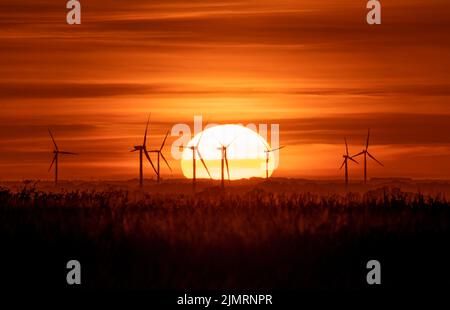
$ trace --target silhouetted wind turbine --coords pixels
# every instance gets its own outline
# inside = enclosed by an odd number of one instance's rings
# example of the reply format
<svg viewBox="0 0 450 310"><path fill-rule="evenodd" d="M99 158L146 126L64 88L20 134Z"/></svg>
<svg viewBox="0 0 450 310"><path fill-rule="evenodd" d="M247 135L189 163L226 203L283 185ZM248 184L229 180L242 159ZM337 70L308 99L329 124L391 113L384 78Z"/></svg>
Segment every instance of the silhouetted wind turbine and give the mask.
<svg viewBox="0 0 450 310"><path fill-rule="evenodd" d="M219 143L221 146L217 149L221 151L221 186L223 190L224 188L225 173L224 171L225 165L226 165L227 172L229 182L230 181L229 162L228 164L227 151L228 147L235 142L238 137L237 135L231 142L227 145L222 144L218 139L216 139Z"/></svg>
<svg viewBox="0 0 450 310"><path fill-rule="evenodd" d="M160 148L161 149L155 150L151 150L150 153L157 153L157 181L160 182L160 158L162 158L172 173L172 170L168 162L164 156L162 152L162 150L164 146L169 133L169 130L166 135Z"/></svg>
<svg viewBox="0 0 450 310"><path fill-rule="evenodd" d="M201 132L199 140L196 145L190 146L180 146L180 149L189 149L192 151L193 161L193 187L195 191L196 183L196 165L197 155L196 157L197 153L200 159L210 178L212 179L211 175L203 158L199 150L199 147L204 131Z"/></svg>
<svg viewBox="0 0 450 310"><path fill-rule="evenodd" d="M352 156L349 155L348 146L346 138L343 140L345 140L346 154L343 155L344 160L340 168L341 170L345 165L345 182L346 188L348 185L348 180L349 182L348 173L348 160L350 160L358 164L360 164L355 160L354 160Z"/></svg>
<svg viewBox="0 0 450 310"><path fill-rule="evenodd" d="M353 156L354 157L361 156L359 155L364 155L364 182L366 185L367 181L367 156L368 156L380 165L384 167L384 165L368 152L369 143L370 137L370 130L369 128L367 138L366 145L365 149L361 152Z"/></svg>
<svg viewBox="0 0 450 310"><path fill-rule="evenodd" d="M58 181L58 168L59 155L79 155L76 153L68 152L64 151L60 151L56 142L50 129L48 129L48 131L52 140L54 145L54 149L53 152L54 156L48 171L50 172L54 164L55 166L55 185L57 185Z"/></svg>
<svg viewBox="0 0 450 310"><path fill-rule="evenodd" d="M221 145L221 147L217 149L221 151L221 184L222 190L224 187L224 181L225 177L224 170L224 164L226 164L227 172L228 176L228 180L230 181L230 177L228 160L227 155L227 146Z"/></svg>
<svg viewBox="0 0 450 310"><path fill-rule="evenodd" d="M141 145L134 146L134 149L130 152L134 152L139 151L139 158L140 162L139 171L140 176L139 183L140 187L143 187L143 155L145 155L152 167L155 172L156 173L157 173L153 163L148 153L146 146L147 136L149 123L150 121L150 117L149 115L148 119L144 136L143 144Z"/></svg>
<svg viewBox="0 0 450 310"><path fill-rule="evenodd" d="M276 151L278 151L284 148L286 146L282 146L274 149L269 148L269 146L266 146L266 151L265 149L266 157L266 179L270 178L269 177L269 165L270 153L272 153Z"/></svg>

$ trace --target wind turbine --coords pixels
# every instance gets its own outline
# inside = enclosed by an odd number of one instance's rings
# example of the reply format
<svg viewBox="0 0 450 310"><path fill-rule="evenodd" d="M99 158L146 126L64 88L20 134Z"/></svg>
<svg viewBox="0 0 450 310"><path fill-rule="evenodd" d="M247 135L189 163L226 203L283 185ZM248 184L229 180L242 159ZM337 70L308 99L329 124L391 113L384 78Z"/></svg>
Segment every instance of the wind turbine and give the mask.
<svg viewBox="0 0 450 310"><path fill-rule="evenodd" d="M49 134L52 140L54 145L54 148L53 152L54 156L48 171L50 172L53 166L54 164L55 166L55 186L57 185L58 181L58 169L59 155L78 155L77 153L62 151L60 151L56 142L50 129L48 129Z"/></svg>
<svg viewBox="0 0 450 310"><path fill-rule="evenodd" d="M345 165L345 184L347 188L348 186L348 180L349 182L348 173L348 161L350 160L356 163L356 164L360 164L355 160L354 160L352 156L349 155L347 140L345 137L344 141L345 139L346 154L343 155L344 160L340 168L341 170Z"/></svg>
<svg viewBox="0 0 450 310"><path fill-rule="evenodd" d="M199 146L205 130L201 132L199 140L196 145L190 146L180 146L180 149L189 149L192 151L193 161L193 187L195 191L196 183L196 167L197 155L196 157L197 153L200 159L210 178L212 179L211 175L203 158L199 150Z"/></svg>
<svg viewBox="0 0 450 310"><path fill-rule="evenodd" d="M216 137L216 139L219 143L220 145L221 146L217 149L221 151L221 186L223 190L225 186L224 182L225 178L225 174L224 169L226 164L228 179L230 182L230 176L228 160L227 155L227 150L229 146L235 142L238 137L237 135L231 142L227 145L222 144Z"/></svg>
<svg viewBox="0 0 450 310"><path fill-rule="evenodd" d="M269 148L269 146L266 146L266 151L265 149L266 157L266 179L270 178L269 177L269 165L270 153L272 153L276 151L278 151L284 148L286 146L282 146L274 149Z"/></svg>
<svg viewBox="0 0 450 310"><path fill-rule="evenodd" d="M160 149L155 150L151 150L150 153L157 153L157 178L158 184L160 181L160 158L162 158L172 173L172 170L169 164L164 156L162 152L162 150L164 146L169 133L169 130L166 134L166 135L160 148Z"/></svg>
<svg viewBox="0 0 450 310"><path fill-rule="evenodd" d="M376 162L383 167L385 166L373 156L369 153L368 149L369 145L370 134L370 130L369 128L367 138L366 145L365 149L361 152L353 156L353 157L357 157L361 155L364 155L364 182L366 185L367 181L367 156L368 156Z"/></svg>
<svg viewBox="0 0 450 310"><path fill-rule="evenodd" d="M140 177L139 184L142 189L143 185L143 155L145 155L152 167L156 174L156 170L152 161L148 153L146 146L148 128L150 120L150 114L148 118L148 119L144 136L143 144L141 145L134 146L134 149L130 151L133 152L139 151L139 155L140 165L139 169Z"/></svg>

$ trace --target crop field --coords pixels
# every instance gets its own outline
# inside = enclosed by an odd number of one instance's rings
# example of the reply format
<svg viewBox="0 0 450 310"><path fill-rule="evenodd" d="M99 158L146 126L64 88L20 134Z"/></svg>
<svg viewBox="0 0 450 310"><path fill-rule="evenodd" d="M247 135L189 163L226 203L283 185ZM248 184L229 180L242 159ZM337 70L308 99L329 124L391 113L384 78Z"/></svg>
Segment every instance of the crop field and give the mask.
<svg viewBox="0 0 450 310"><path fill-rule="evenodd" d="M52 192L27 183L21 187L2 187L0 191L0 216L1 272L4 285L10 287L56 287L65 283L65 263L71 259L78 259L83 267L83 285L88 288L117 289L121 288L158 290L207 289L260 289L283 290L312 289L366 289L367 260L378 259L383 265L383 283L385 287L440 287L450 280L449 255L446 250L450 240L450 205L443 194L414 193L390 186L346 193L318 193L295 190L283 192L271 192L258 185L235 185L234 190L222 192L207 187L198 194L145 191L137 193L126 188L103 188L97 191L76 188Z"/></svg>

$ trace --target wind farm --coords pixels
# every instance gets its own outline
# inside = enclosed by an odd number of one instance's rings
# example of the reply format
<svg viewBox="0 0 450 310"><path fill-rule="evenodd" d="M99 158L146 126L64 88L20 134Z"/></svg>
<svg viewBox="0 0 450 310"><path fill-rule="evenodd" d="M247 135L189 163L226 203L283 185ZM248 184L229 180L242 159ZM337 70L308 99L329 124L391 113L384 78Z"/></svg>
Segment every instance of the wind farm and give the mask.
<svg viewBox="0 0 450 310"><path fill-rule="evenodd" d="M450 43L450 1L439 0L359 1L155 0L101 1L1 0L0 7L0 110L0 288L5 296L16 290L15 308L18 302L66 298L59 306L78 300L79 295L99 296L103 302L126 298L123 308L131 308L138 297L142 295L148 308L170 309L182 295L210 298L209 306L196 304L197 308L220 308L222 293L242 302L247 296L273 294L273 308L305 309L303 298L312 297L317 308L324 301L338 300L324 296L333 291L338 299L349 301L348 294L366 296L360 307L379 293L411 300L430 289L436 296L448 292L450 275L450 136ZM81 25L66 24L64 2L82 3ZM369 5L382 4L382 24L368 24ZM285 305L284 293L295 298L295 305Z"/></svg>
<svg viewBox="0 0 450 310"><path fill-rule="evenodd" d="M55 168L55 181L0 182L0 234L13 235L25 225L32 228L23 233L30 244L24 247L7 246L8 250L27 258L36 247L45 247L49 235L58 237L55 247L33 256L48 270L53 270L49 258L59 260L65 252L86 257L85 244L91 244L89 255L102 258L90 260L89 286L93 288L110 287L116 289L120 279L138 288L152 287L179 290L186 286L204 289L215 289L218 282L221 287L245 289L259 285L293 289L308 287L335 289L335 282L319 272L324 267L335 277L340 275L340 268L349 262L357 265L359 255L368 256L375 252L385 257L393 253L401 258L414 257L411 265L431 261L421 249L428 247L440 258L432 260L436 267L446 264L449 257L437 251L446 238L442 236L450 232L450 208L443 195L450 194L450 181L437 184L427 181L376 177L380 170L371 170L371 179L368 175L369 159L383 169L390 169L372 154L381 152L369 128L362 151L352 154L360 145L348 143L356 140L354 136L344 137L344 154L334 153L334 158L343 160L334 180L295 179L277 176L277 161L282 162L286 146L274 141L269 142L253 129L231 124L207 126L177 146L169 137L170 133L149 115L146 123L135 122L140 142L130 152L139 154L138 164L131 167L139 172L137 179L109 181L73 181L59 179L60 157L79 154L60 149L60 143L69 144L67 139L55 140L52 131L48 130L54 149L50 169ZM349 279L344 289L361 289L359 272L347 266ZM384 231L389 231L399 240L422 240L398 249ZM162 163L171 171L182 168L183 177L162 177ZM116 276L111 268L133 263L135 269ZM44 283L45 288L60 274L53 271ZM362 165L355 159L364 155L363 174L358 174ZM421 229L433 229L434 235L421 235ZM404 276L390 280L405 286ZM179 161L172 157L177 148L182 152ZM432 219L437 216L442 219L438 230ZM381 231L376 240L368 238L375 232ZM202 274L206 267L208 278L191 274ZM33 273L37 278L44 276L38 269ZM315 277L304 277L310 271L317 273ZM211 250L225 252L216 257ZM110 253L111 248L117 249L119 255ZM69 149L75 149L76 144L72 142ZM227 276L223 276L220 271L226 270ZM361 247L367 241L369 248ZM28 214L24 219L18 214ZM12 280L10 285L20 285ZM323 264L324 258L331 263ZM84 160L81 155L76 162ZM168 272L174 268L176 273Z"/></svg>
<svg viewBox="0 0 450 310"><path fill-rule="evenodd" d="M161 182L161 160L172 174L173 170L163 152L167 140L169 136L169 131L167 131L159 148L148 149L148 137L151 113L150 112L146 124L142 144L134 146L130 152L134 153L139 151L139 187L143 189L144 183L144 158L147 159L152 171L155 175L157 184ZM368 184L368 159L372 160L380 166L385 168L384 164L377 159L369 151L371 132L369 128L364 146L362 151L354 155L350 155L348 142L346 136L344 139L345 152L342 156L343 160L339 170L344 170L344 180L345 188L348 190L350 182L349 169L349 163L359 164L356 158L363 156L363 184ZM182 152L189 151L191 155L190 160L191 160L192 182L192 187L195 193L196 186L198 181L198 160L206 173L206 178L212 182L214 180L207 163L209 159L204 156L200 150L200 146L207 127L206 125L204 130L200 131L198 140L187 145L180 145L179 148ZM214 132L213 138L218 146L216 147L207 144L203 149L209 153L215 149L220 153L218 159L220 163L220 186L224 191L225 187L225 180L231 181L231 177L228 150L243 133L232 135L230 142L224 144ZM279 146L272 148L257 132L255 134L262 144L251 147L257 149L263 146L264 160L264 176L267 181L275 170L270 168L275 160L273 154L281 151L286 146ZM54 183L57 187L59 178L59 155L79 155L78 153L63 151L60 150L56 142L52 133L49 128L48 132L54 145L53 155L53 159L48 170L49 172L54 167ZM358 178L355 176L353 183L358 182ZM152 161L152 154L155 158Z"/></svg>

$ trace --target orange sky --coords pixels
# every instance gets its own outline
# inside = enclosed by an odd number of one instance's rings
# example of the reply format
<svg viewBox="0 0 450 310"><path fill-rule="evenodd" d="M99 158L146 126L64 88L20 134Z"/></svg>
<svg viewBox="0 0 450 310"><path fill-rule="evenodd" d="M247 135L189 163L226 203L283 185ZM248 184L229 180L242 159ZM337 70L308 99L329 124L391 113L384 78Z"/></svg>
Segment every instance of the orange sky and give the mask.
<svg viewBox="0 0 450 310"><path fill-rule="evenodd" d="M0 6L0 179L52 178L47 169L52 157L47 127L51 127L62 149L83 153L79 158L62 158L61 179L137 178L137 157L127 151L140 142L148 111L153 113L150 144L156 146L175 122L192 123L194 115L202 115L217 123L280 123L281 143L289 146L281 153L280 166L274 176L319 177L341 178L342 172L338 170L344 149L343 138L347 135L352 153L361 151L368 126L373 130L373 153L387 166L383 169L369 164L370 176L408 176L418 178L448 178L450 170L450 21L448 0L409 0L383 1L382 26L368 26L365 21L365 1L263 0L190 0L130 0L126 1L82 0L82 26L70 26L65 23L65 1L1 0ZM351 169L351 178L362 178L362 172L360 167ZM171 159L175 177L180 175L180 164Z"/></svg>

